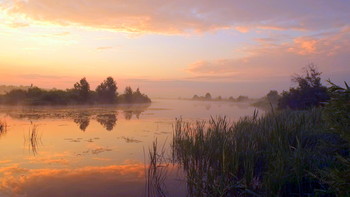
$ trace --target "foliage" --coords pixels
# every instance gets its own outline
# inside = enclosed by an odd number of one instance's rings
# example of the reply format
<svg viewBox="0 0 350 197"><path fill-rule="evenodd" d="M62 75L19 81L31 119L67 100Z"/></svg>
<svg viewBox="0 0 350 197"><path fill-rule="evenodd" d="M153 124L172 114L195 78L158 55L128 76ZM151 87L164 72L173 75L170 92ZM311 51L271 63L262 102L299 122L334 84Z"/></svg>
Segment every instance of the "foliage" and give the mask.
<svg viewBox="0 0 350 197"><path fill-rule="evenodd" d="M91 92L89 83L87 81L85 77L78 82L74 84L74 89L73 89L77 97L77 100L84 103L85 101L85 103L89 100L90 96L90 92Z"/></svg>
<svg viewBox="0 0 350 197"><path fill-rule="evenodd" d="M337 165L335 165L326 170L325 170L320 173L321 180L322 180L330 185L332 190L339 196L350 196L350 134L350 88L345 81L345 88L340 87L329 81L328 82L332 85L329 89L330 94L331 98L327 103L325 107L324 114L325 119L329 125L331 131L340 135L344 139L343 143L338 143L336 147L344 150L345 154L341 155L337 154Z"/></svg>
<svg viewBox="0 0 350 197"><path fill-rule="evenodd" d="M314 64L310 64L304 68L305 75L297 75L292 78L292 81L296 82L299 85L295 88L292 88L288 91L284 91L280 100L279 101L279 108L284 109L288 108L293 109L309 109L316 106L321 106L324 102L328 100L329 98L326 87L321 84L321 72L319 72Z"/></svg>
<svg viewBox="0 0 350 197"><path fill-rule="evenodd" d="M112 77L107 77L107 79L98 86L97 86L96 90L98 98L101 102L106 103L113 103L116 101L117 95L117 87L116 83Z"/></svg>
<svg viewBox="0 0 350 197"><path fill-rule="evenodd" d="M124 93L118 97L118 101L122 103L150 103L151 101L148 97L147 95L141 93L138 87L136 91L133 91L131 87L126 87Z"/></svg>
<svg viewBox="0 0 350 197"><path fill-rule="evenodd" d="M341 153L339 149L324 144L338 144L341 140L338 135L327 132L327 125L322 119L322 109L315 109L307 111L283 111L275 113L269 113L260 117L256 114L252 117L246 117L235 123L231 123L225 118L212 118L209 122L198 121L194 124L180 120L176 121L173 145L176 159L183 167L186 174L187 183L189 188L190 196L306 196L327 195L321 191L327 191L328 185L311 175L335 164L336 162L334 153Z"/></svg>
<svg viewBox="0 0 350 197"><path fill-rule="evenodd" d="M260 108L267 110L272 110L276 108L277 108L279 100L281 97L276 90L270 90L270 92L265 96L261 98L252 104L252 106Z"/></svg>
<svg viewBox="0 0 350 197"><path fill-rule="evenodd" d="M0 95L0 104L15 105L62 105L85 104L106 104L104 103L112 104L125 102L130 103L147 103L151 102L147 95L143 94L138 89L133 93L130 87L131 95L131 99L117 99L117 87L116 83L112 77L109 77L96 88L96 91L91 91L90 86L88 82L84 76L79 82L75 83L72 89L63 90L59 90L55 89L47 90L32 86L27 89L14 89L3 95Z"/></svg>

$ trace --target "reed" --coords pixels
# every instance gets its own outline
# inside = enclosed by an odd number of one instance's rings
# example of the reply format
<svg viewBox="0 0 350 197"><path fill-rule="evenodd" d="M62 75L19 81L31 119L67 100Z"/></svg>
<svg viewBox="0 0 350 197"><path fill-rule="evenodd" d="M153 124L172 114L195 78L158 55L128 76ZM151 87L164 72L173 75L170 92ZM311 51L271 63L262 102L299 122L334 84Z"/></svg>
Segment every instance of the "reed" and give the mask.
<svg viewBox="0 0 350 197"><path fill-rule="evenodd" d="M236 122L231 122L224 117L211 118L208 122L200 121L193 123L186 122L180 119L176 121L174 132L173 147L175 159L183 168L186 174L189 196L302 196L325 195L328 186L324 184L311 174L334 164L334 152L340 151L329 146L329 144L336 144L341 140L338 135L327 133L326 124L321 117L322 109L314 109L307 111L292 111L272 112L260 117L255 113L250 117L245 117Z"/></svg>
<svg viewBox="0 0 350 197"><path fill-rule="evenodd" d="M34 124L29 128L29 129L27 138L26 136L25 139L25 144L29 145L28 146L29 151L33 153L33 155L37 155L38 153L38 149L41 143L41 136L39 134L38 129L38 125Z"/></svg>
<svg viewBox="0 0 350 197"><path fill-rule="evenodd" d="M169 163L167 161L166 157L165 142L163 145L159 150L157 139L153 142L152 147L149 151L149 157L150 161L148 167L146 171L146 192L147 196L151 197L155 196L160 197L165 197L167 196L166 185L165 183L168 171L167 171Z"/></svg>

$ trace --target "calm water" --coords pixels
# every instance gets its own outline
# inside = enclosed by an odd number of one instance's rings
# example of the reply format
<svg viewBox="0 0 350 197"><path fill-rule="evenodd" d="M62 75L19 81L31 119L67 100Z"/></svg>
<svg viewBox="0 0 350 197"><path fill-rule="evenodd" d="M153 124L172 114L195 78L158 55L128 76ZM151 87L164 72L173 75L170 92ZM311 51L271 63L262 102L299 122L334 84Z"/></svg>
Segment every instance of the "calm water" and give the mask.
<svg viewBox="0 0 350 197"><path fill-rule="evenodd" d="M176 117L181 117L185 120L191 121L198 120L207 120L210 116L225 115L232 120L237 120L240 116L252 115L254 108L247 105L222 102L210 102L175 100L154 100L151 105L126 106L120 107L69 107L61 108L55 107L47 108L43 107L27 108L16 107L12 108L0 107L0 121L7 122L7 132L0 133L0 196L27 196L32 197L51 196L145 196L145 164L148 160L147 155L153 141L157 138L158 144L164 144L168 151L172 136L172 125ZM181 176L181 172L174 167L170 171L167 180L167 190L170 196L186 196L186 185Z"/></svg>

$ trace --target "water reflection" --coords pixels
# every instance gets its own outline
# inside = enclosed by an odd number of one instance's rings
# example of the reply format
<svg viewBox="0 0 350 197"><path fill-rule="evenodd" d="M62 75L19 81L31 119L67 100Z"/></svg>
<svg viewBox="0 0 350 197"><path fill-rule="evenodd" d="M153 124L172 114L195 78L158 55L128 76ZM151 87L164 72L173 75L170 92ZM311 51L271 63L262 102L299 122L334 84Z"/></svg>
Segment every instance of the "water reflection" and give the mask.
<svg viewBox="0 0 350 197"><path fill-rule="evenodd" d="M88 126L89 126L90 120L90 116L84 113L80 113L78 117L74 118L74 122L78 124L80 129L80 130L85 131Z"/></svg>
<svg viewBox="0 0 350 197"><path fill-rule="evenodd" d="M15 165L8 167L0 168L0 178L0 196L17 196L40 197L44 197L48 196L52 197L65 196L142 196L144 189L144 164L132 164L128 165L115 165L99 167L85 167L77 169L28 169Z"/></svg>
<svg viewBox="0 0 350 197"><path fill-rule="evenodd" d="M29 129L28 134L29 135L25 136L24 141L25 146L27 146L29 151L33 153L34 156L38 154L38 149L40 144L41 145L42 144L41 140L41 136L38 131L38 125L32 124Z"/></svg>
<svg viewBox="0 0 350 197"><path fill-rule="evenodd" d="M133 116L134 114L137 120L138 118L139 120L141 113L144 111L137 111L125 110L124 112L123 110L124 118L127 120L131 120Z"/></svg>
<svg viewBox="0 0 350 197"><path fill-rule="evenodd" d="M1 136L5 135L7 131L7 123L3 121L0 121L0 139L1 137Z"/></svg>
<svg viewBox="0 0 350 197"><path fill-rule="evenodd" d="M112 131L115 126L117 121L117 117L116 114L101 114L96 116L96 120L108 131Z"/></svg>

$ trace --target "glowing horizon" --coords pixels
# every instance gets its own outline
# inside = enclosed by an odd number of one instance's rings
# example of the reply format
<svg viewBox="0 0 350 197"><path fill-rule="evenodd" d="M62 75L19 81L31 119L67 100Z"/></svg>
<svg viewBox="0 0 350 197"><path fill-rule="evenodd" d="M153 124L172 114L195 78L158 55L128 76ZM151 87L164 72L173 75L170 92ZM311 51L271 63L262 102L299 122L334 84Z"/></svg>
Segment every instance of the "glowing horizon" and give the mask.
<svg viewBox="0 0 350 197"><path fill-rule="evenodd" d="M76 1L64 0L60 1L46 0L0 0L0 84L13 85L34 85L46 88L69 88L82 77L86 77L93 87L109 76L114 77L118 83L120 93L126 85L139 88L152 97L185 97L211 91L213 95L234 96L241 94L252 96L261 96L271 89L282 90L290 87L290 76L294 73L300 73L302 67L312 62L316 64L323 73L324 80L329 78L338 83L348 79L350 72L349 60L350 44L350 4L343 1L302 1L284 2L275 0L266 2L257 1L249 2L240 0L216 2L207 0L203 1L185 1L181 0L166 2L158 0L118 1L110 0L92 1L86 0Z"/></svg>

